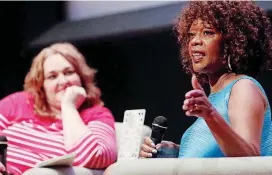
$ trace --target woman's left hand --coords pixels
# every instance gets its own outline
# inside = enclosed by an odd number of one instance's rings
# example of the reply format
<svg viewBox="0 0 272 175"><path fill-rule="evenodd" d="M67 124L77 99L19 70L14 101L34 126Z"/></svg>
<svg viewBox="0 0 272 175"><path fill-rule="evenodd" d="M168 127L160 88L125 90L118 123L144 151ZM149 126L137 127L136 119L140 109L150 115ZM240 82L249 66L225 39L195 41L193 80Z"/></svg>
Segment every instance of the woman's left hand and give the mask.
<svg viewBox="0 0 272 175"><path fill-rule="evenodd" d="M203 89L199 83L195 75L193 75L192 78L191 83L192 81L193 90L190 91L186 93L184 103L182 107L185 112L186 115L189 116L194 116L206 118L210 116L215 110L209 101Z"/></svg>

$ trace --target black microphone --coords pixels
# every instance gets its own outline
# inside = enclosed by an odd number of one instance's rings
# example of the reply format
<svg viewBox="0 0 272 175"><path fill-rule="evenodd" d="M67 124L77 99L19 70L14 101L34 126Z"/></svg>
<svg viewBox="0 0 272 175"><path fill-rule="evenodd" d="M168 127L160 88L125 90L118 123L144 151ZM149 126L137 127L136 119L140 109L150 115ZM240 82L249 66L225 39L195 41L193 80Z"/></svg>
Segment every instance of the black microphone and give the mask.
<svg viewBox="0 0 272 175"><path fill-rule="evenodd" d="M7 168L6 165L7 148L8 142L7 138L4 136L0 136L0 161L3 165L6 169ZM5 175L8 173L6 172L4 172L3 175ZM7 171L7 169L5 170Z"/></svg>
<svg viewBox="0 0 272 175"><path fill-rule="evenodd" d="M155 118L152 124L152 128L151 139L154 143L156 145L162 141L164 134L167 128L167 120L166 118L162 116L159 116ZM157 157L157 154L152 154L153 159L154 158Z"/></svg>

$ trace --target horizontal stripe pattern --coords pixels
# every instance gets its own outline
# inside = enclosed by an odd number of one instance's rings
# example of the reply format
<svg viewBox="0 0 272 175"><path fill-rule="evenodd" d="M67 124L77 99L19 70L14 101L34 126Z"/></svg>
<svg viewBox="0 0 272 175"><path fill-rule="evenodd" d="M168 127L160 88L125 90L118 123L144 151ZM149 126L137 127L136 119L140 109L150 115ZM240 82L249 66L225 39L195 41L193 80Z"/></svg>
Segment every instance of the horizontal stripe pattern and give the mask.
<svg viewBox="0 0 272 175"><path fill-rule="evenodd" d="M21 175L25 171L33 167L40 162L51 158L64 155L73 152L77 154L73 165L88 168L105 168L116 161L117 155L116 137L114 127L114 118L107 108L99 106L95 106L87 109L80 113L83 121L90 130L78 140L71 149L65 149L62 124L61 120L51 123L47 121L39 120L33 110L33 103L27 99L28 95L24 92L22 93L16 93L1 100L0 103L0 129L3 135L7 137L8 141L7 160L7 170L15 175Z"/></svg>

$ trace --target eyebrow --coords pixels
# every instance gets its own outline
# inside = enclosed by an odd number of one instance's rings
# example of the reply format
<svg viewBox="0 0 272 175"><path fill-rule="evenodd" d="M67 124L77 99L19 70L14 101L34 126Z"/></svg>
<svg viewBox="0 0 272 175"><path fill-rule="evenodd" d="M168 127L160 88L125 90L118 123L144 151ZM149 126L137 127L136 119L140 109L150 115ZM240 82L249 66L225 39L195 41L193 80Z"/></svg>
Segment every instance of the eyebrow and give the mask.
<svg viewBox="0 0 272 175"><path fill-rule="evenodd" d="M209 25L204 25L203 29L207 29L216 30L213 26ZM188 32L191 32L195 30L195 28L193 27L191 27Z"/></svg>
<svg viewBox="0 0 272 175"><path fill-rule="evenodd" d="M70 70L70 69L74 70L74 68L72 67L65 67L65 68L61 70L63 71ZM57 72L54 70L52 70L46 73L43 73L46 75Z"/></svg>
<svg viewBox="0 0 272 175"><path fill-rule="evenodd" d="M209 25L206 26L205 24L204 28L212 29L216 29L215 28Z"/></svg>

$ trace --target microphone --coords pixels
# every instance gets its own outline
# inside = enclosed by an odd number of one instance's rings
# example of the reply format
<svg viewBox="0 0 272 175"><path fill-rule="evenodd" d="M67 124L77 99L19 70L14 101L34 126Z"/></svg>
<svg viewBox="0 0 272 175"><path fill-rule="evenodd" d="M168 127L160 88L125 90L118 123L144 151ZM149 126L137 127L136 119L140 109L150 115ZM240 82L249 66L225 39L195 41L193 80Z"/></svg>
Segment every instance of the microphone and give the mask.
<svg viewBox="0 0 272 175"><path fill-rule="evenodd" d="M7 149L8 141L6 137L2 135L1 137L0 135L0 161L3 165L6 169L7 167L6 168L6 163ZM6 175L7 173L7 169L4 173L3 171L3 175Z"/></svg>
<svg viewBox="0 0 272 175"><path fill-rule="evenodd" d="M167 120L166 118L162 116L159 116L155 118L152 124L152 128L151 139L154 143L156 145L162 141L164 134L167 128ZM154 158L158 156L156 154L152 154L153 159Z"/></svg>

